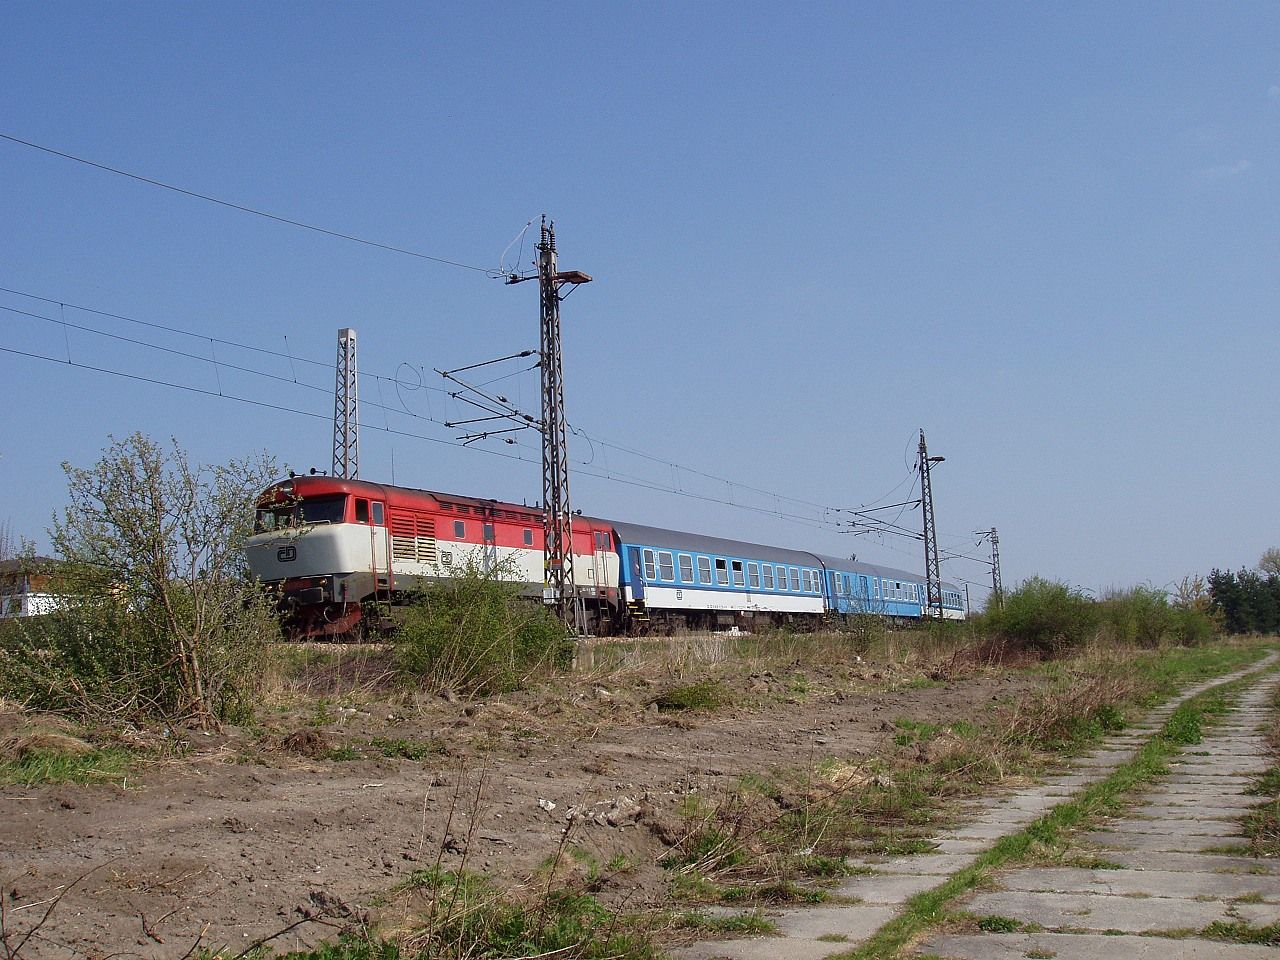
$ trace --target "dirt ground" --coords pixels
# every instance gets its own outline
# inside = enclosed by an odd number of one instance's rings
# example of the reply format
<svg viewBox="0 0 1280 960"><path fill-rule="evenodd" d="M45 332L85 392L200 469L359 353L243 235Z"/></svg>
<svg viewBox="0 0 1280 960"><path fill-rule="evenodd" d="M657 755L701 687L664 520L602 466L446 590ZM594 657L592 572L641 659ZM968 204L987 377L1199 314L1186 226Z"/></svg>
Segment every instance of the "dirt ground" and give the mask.
<svg viewBox="0 0 1280 960"><path fill-rule="evenodd" d="M0 787L0 877L10 940L32 927L61 891L66 895L21 953L22 957L183 957L197 944L233 956L258 940L299 924L270 942L279 951L331 939L345 916L395 924L405 902L390 893L415 870L464 866L515 886L558 852L570 814L574 820L562 859L585 871L622 853L635 867L605 883L599 895L616 906L639 907L661 902L666 884L657 864L683 797L714 793L743 775L868 754L885 741L899 717L934 722L976 718L993 701L1025 692L1029 681L975 667L936 681L871 663L761 669L709 667L731 694L729 704L708 713L660 713L651 701L666 689L706 674L675 675L686 670L594 671L497 699L470 703L380 689L375 655L358 663L366 678L311 677L306 690L295 689L260 710L260 726L211 732L173 731L171 737L189 744L179 757L137 763L122 784ZM426 755L416 759L385 756L396 752Z"/></svg>

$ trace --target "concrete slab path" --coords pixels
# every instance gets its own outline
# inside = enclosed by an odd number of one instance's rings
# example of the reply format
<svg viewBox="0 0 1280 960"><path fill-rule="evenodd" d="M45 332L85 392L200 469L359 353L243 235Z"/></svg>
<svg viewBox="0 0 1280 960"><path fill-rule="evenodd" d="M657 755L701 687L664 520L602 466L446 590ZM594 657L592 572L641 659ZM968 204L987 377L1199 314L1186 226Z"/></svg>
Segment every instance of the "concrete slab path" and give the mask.
<svg viewBox="0 0 1280 960"><path fill-rule="evenodd" d="M997 875L997 889L973 895L962 907L994 927L1013 927L1013 932L935 936L919 946L919 952L953 960L1052 957L1062 960L1096 960L1119 957L1159 960L1227 959L1280 956L1275 946L1228 942L1205 935L1212 924L1257 928L1280 924L1280 865L1246 855L1240 821L1261 799L1245 794L1255 776L1272 765L1259 728L1268 717L1267 705L1277 682L1271 678L1244 693L1227 720L1205 733L1203 743L1185 748L1167 776L1151 786L1133 809L1076 838L1087 852L1117 869L1023 868Z"/></svg>
<svg viewBox="0 0 1280 960"><path fill-rule="evenodd" d="M918 952L952 958L1055 957L1062 960L1128 956L1142 960L1245 959L1280 956L1274 948L1197 940L1152 939L1145 934L1178 928L1199 930L1216 919L1242 919L1259 926L1280 921L1280 873L1254 859L1217 851L1240 844L1238 821L1251 804L1243 792L1253 776L1267 765L1267 752L1258 733L1272 682L1251 689L1228 721L1218 726L1203 744L1188 748L1168 781L1151 790L1131 816L1102 825L1090 835L1100 857L1121 870L1033 869L1012 872L1001 878L1003 889L980 894L966 908L1045 928L1044 932L933 937ZM968 866L1000 837L1018 831L1086 787L1105 778L1138 750L1183 700L1246 671L1193 686L1122 733L1106 739L1095 751L1035 787L989 801L966 826L938 835L933 853L861 862L874 873L852 878L833 892L855 902L772 912L780 935L702 942L671 951L678 960L817 960L852 950L893 917L907 900Z"/></svg>

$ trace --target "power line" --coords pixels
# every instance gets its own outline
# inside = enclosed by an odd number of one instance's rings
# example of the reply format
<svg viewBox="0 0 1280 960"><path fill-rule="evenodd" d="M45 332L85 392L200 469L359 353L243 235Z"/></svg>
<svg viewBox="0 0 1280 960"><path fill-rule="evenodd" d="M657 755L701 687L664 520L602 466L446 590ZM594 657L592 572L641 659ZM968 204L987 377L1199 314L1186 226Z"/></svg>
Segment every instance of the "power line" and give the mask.
<svg viewBox="0 0 1280 960"><path fill-rule="evenodd" d="M188 189L6 134L0 132L0 139L142 183L174 192L189 197L281 223L374 248L423 260L483 273L494 280L505 275L499 270L476 266L365 238L286 217Z"/></svg>
<svg viewBox="0 0 1280 960"><path fill-rule="evenodd" d="M837 507L780 493L710 473L600 437L570 424L568 430L594 446L610 449L708 481L726 485L730 496L724 497L688 489L675 480L667 484L618 469L592 467L592 459L576 461L576 470L584 475L642 489L671 494L693 501L723 505L764 516L769 516L817 530L841 531L841 522L828 516L857 512L851 508ZM299 362L323 369L328 375L336 371L336 364L223 338L212 337L173 326L66 302L2 286L0 291L65 308L227 347L240 349L289 362L293 376L284 376L210 356L194 353L82 324L2 305L0 310L87 333L213 366L216 370L231 370L283 384L289 384L328 396L331 388L298 380L295 364ZM217 396L314 418L317 414L278 404L258 401L226 392L220 384L218 391L71 361L69 340L67 359L9 349L5 352L211 396ZM449 398L449 391L427 385L418 369L409 365L418 376L416 385L398 373L394 377L373 373L359 374L374 379L380 397L384 381L394 386L398 399L401 390L434 392ZM398 406L366 398L363 407L444 426L450 421L432 414L416 412L401 398ZM392 428L388 425L381 427L367 423L369 429L458 446L436 437ZM733 496L736 490L776 501L773 507L752 505ZM783 509L783 503L822 512L820 517ZM530 457L518 456L511 459L535 463ZM537 363L524 371L537 369Z"/></svg>
<svg viewBox="0 0 1280 960"><path fill-rule="evenodd" d="M70 308L97 316L196 339L202 342L237 348L290 362L291 370L296 361L322 368L329 374L335 370L335 364L238 341L214 337L173 326L54 299L7 287L0 287L0 291L57 306L62 310ZM849 508L838 507L764 489L730 478L720 476L621 444L569 424L569 431L593 445L598 445L715 483L721 483L736 490L828 513L848 512ZM210 358L138 340L80 324L1 306L3 310L53 323L63 323L71 328L207 363ZM420 374L417 384L405 383L398 373L393 377L384 374L362 373L394 384L398 398L401 390L434 392L446 397L453 395L448 391L427 385ZM284 382L293 382L308 389L328 391L324 388L289 378L254 370L237 364L221 362L222 366ZM433 416L414 413L401 398L399 407L365 403L392 412L445 425L446 421ZM788 518L796 516L782 511L761 510L762 513ZM683 496L689 493L673 482L669 491ZM731 499L718 502L738 506L745 506ZM693 497L716 502L715 498ZM654 485L652 489L667 489Z"/></svg>
<svg viewBox="0 0 1280 960"><path fill-rule="evenodd" d="M184 383L136 374L69 359L0 346L0 352L43 361L66 367L90 371L150 385L160 386L208 397L234 401L252 406L329 422L330 414L255 399L224 391L220 392ZM646 480L611 471L601 471L585 467L578 470L580 474L618 484L665 493L671 493L688 499L719 504L783 519L816 529L831 530L830 526L814 522L807 518L785 514L696 493L671 489ZM385 425L362 423L362 428L377 430L390 435L420 440L461 449L472 450L504 459L535 465L539 463L538 459L504 451L465 445L458 442ZM208 358L194 357L208 362Z"/></svg>

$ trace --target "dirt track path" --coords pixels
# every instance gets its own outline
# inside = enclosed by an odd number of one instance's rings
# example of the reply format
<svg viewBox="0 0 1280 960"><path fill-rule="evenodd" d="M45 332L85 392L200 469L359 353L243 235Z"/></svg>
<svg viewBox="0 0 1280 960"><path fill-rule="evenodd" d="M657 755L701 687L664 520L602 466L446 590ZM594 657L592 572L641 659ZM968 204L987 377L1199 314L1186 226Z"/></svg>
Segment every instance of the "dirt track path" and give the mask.
<svg viewBox="0 0 1280 960"><path fill-rule="evenodd" d="M1132 816L1088 837L1103 847L1102 855L1126 865L1124 870L1022 870L1001 877L1005 890L977 895L965 908L974 913L996 915L1056 932L934 937L919 948L922 954L978 960L1036 957L1082 960L1107 957L1222 958L1276 956L1273 948L1200 941L1114 936L1114 930L1133 934L1203 927L1217 919L1244 918L1258 926L1280 921L1280 878L1252 857L1209 855L1204 850L1240 842L1237 818L1258 801L1243 796L1251 775L1268 766L1258 727L1265 714L1264 703L1275 681L1255 684L1227 721L1201 745L1186 750L1174 776L1160 785ZM703 942L673 952L681 960L817 960L849 951L894 917L909 897L932 888L969 865L998 838L1020 830L1090 784L1104 779L1154 734L1182 700L1258 668L1254 667L1192 687L1120 735L1113 736L1062 774L994 803L967 826L939 835L934 853L865 864L877 873L848 881L834 892L861 901L847 905L789 909L772 916L782 936Z"/></svg>
<svg viewBox="0 0 1280 960"><path fill-rule="evenodd" d="M519 700L477 706L436 701L407 717L383 703L343 712L328 733L343 743L367 744L372 736L441 740L449 753L417 762L376 757L345 763L265 752L252 737L236 738L179 761L143 766L126 786L0 787L0 874L12 929L29 929L52 897L87 871L23 954L29 959L114 956L180 958L198 938L205 946L239 948L285 927L322 903L344 903L362 912L415 870L433 865L442 847L444 868L466 867L514 885L555 851L571 806L584 805L601 816L574 829L574 843L601 863L621 852L640 865L624 893L629 908L659 902L667 887L663 871L654 864L665 848L648 828L631 817L640 799L660 811L675 811L691 791L712 792L732 784L741 772L792 766L815 754L853 755L878 749L895 716L938 722L978 712L993 700L1028 690L1026 683L992 675L924 688L837 693L789 703L784 677L744 706L676 725L633 701L585 696L582 703ZM281 950L333 938L334 929L309 923L271 944ZM456 789L461 793L453 824L446 828Z"/></svg>

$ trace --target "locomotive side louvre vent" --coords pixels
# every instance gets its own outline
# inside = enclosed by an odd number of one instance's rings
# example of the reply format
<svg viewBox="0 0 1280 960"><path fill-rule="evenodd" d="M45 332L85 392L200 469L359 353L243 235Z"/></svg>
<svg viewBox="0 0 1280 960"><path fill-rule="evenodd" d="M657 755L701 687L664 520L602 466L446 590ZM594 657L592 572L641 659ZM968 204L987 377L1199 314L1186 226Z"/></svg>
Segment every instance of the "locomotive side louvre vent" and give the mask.
<svg viewBox="0 0 1280 960"><path fill-rule="evenodd" d="M424 517L400 515L390 517L390 526L393 560L424 563L434 563L437 558L434 520Z"/></svg>

